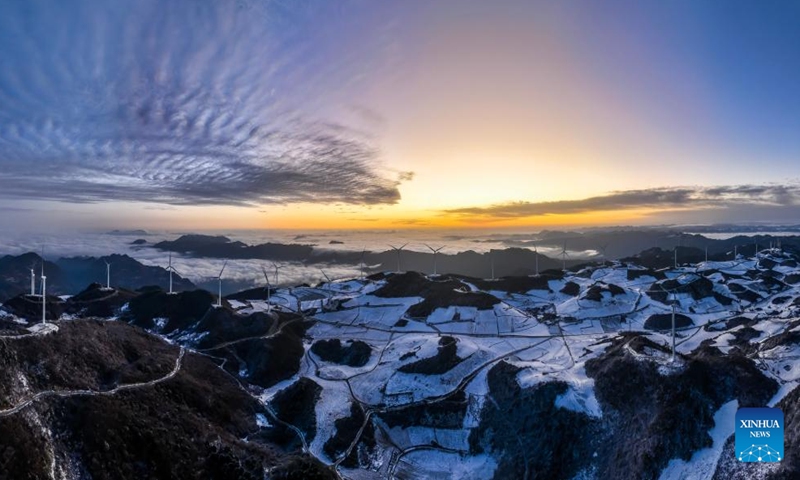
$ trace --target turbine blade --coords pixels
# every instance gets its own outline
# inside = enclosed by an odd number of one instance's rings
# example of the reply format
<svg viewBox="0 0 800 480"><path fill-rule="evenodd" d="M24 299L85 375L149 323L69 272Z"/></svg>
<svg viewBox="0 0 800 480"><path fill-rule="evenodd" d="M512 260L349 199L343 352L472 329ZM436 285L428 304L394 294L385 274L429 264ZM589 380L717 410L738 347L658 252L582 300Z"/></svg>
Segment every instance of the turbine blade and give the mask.
<svg viewBox="0 0 800 480"><path fill-rule="evenodd" d="M226 259L223 265L222 269L221 269L218 277L221 277L223 272L226 267L228 263Z"/></svg>
<svg viewBox="0 0 800 480"><path fill-rule="evenodd" d="M262 271L264 275L267 284L269 287L270 283L268 277L267 271L266 271L265 267L262 266Z"/></svg>

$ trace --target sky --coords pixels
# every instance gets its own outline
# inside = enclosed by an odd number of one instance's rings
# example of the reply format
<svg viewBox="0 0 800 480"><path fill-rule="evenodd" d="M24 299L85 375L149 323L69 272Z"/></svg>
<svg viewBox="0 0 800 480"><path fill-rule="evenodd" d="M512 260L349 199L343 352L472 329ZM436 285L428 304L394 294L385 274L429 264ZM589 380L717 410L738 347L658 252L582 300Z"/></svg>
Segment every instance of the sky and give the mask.
<svg viewBox="0 0 800 480"><path fill-rule="evenodd" d="M530 1L194 0L115 2L93 0L10 0L0 3L0 222L19 230L139 228L197 230L244 228L450 228L529 229L605 225L794 222L800 214L800 111L800 6L795 2Z"/></svg>

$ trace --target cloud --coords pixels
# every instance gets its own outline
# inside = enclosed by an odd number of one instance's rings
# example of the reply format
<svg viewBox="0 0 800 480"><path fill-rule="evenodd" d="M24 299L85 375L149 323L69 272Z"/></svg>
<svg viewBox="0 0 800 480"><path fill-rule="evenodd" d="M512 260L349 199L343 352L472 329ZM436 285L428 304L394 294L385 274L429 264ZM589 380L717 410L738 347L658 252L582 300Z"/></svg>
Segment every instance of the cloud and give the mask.
<svg viewBox="0 0 800 480"><path fill-rule="evenodd" d="M550 215L577 214L602 211L642 209L671 210L678 209L683 210L716 209L759 206L768 207L792 207L800 205L800 185L796 184L786 185L747 185L700 187L678 187L620 191L585 199L548 202L514 202L485 206L450 209L442 211L442 215L465 218L490 218L499 219L520 218Z"/></svg>
<svg viewBox="0 0 800 480"><path fill-rule="evenodd" d="M6 4L0 11L0 51L4 51L0 72L0 197L55 200L82 204L112 200L177 205L253 205L302 202L371 205L396 203L400 197L398 186L412 176L382 170L378 148L368 133L316 117L326 104L325 92L353 83L348 69L324 58L304 36L314 10L307 5L292 10L275 2L114 2L84 1L51 3L31 1Z"/></svg>

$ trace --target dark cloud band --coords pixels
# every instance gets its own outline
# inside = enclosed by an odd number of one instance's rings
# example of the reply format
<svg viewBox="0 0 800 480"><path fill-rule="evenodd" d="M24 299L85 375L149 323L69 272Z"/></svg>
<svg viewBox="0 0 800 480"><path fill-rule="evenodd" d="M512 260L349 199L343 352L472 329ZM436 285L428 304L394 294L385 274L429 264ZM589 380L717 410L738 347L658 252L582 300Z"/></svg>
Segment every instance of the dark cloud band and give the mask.
<svg viewBox="0 0 800 480"><path fill-rule="evenodd" d="M516 202L480 207L473 207L444 210L443 215L467 218L521 218L548 215L589 213L599 211L642 209L688 209L721 208L739 206L770 206L783 207L800 205L800 185L746 185L728 186L663 188L622 191L584 199L549 202Z"/></svg>

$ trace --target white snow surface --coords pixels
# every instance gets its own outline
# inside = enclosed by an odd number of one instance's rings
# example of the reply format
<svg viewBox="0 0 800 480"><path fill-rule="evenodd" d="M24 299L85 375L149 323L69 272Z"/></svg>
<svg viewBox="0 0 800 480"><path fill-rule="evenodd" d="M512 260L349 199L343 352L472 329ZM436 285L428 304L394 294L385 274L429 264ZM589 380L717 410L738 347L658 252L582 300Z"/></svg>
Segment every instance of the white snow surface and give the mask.
<svg viewBox="0 0 800 480"><path fill-rule="evenodd" d="M479 425L482 407L490 400L486 373L501 360L521 368L516 379L523 389L554 380L566 383L567 389L555 399L555 406L601 419L603 410L595 395L594 380L586 374L585 362L598 357L623 332L638 332L667 350L648 348L636 353L632 348L625 351L640 361L655 362L664 380L687 367L682 356L690 354L705 342L727 354L735 348L745 326L727 327L727 322L737 316L753 321L750 327L759 334L751 343L760 345L789 330L800 330L800 309L790 301L777 305L771 301L778 296L798 297L800 286L789 285L781 291L772 291L748 276L756 261L706 262L663 271L664 275L687 288L704 278L712 282L714 295L694 299L690 293L677 293L677 312L690 318L693 324L676 330L677 361L670 363L671 331L650 331L643 326L652 315L670 313L673 307L658 300L655 276L642 276L629 281L626 265L588 269L547 282L549 288L511 294L491 288L483 291L501 300L489 309L456 305L437 308L426 318L410 318L405 312L422 297L384 298L373 294L387 281L337 280L311 288L280 288L272 295L271 306L263 299L230 302L242 315L257 311L311 309L316 323L307 331L306 352L297 375L263 391L259 399L267 404L273 395L305 375L324 388L316 405L317 435L309 446L310 452L327 463L335 462L323 453L323 446L335 433L335 420L349 416L351 403L358 402L366 410L409 405L444 398L463 388L469 406L461 430L418 426L382 428L377 437L385 452L370 460L383 476L389 468L399 478L490 478L498 465L492 454L469 455L469 430ZM733 432L737 402L731 399L714 414L715 425L709 432L714 445L696 452L689 461L672 459L661 475L661 479L712 478L725 441ZM759 348L757 366L782 386L770 403L775 404L800 383L800 345L789 343L770 348ZM359 368L323 361L308 350L313 342L324 339L361 340L373 350L367 363ZM404 366L437 356L442 336L455 338L458 361L447 370L431 374L401 372ZM736 283L760 295L753 304L735 296ZM580 292L574 296L560 292L569 281L578 285ZM799 274L800 269L782 266L779 274ZM475 282L463 282L465 291L480 291ZM594 478L592 468L579 473L575 478ZM601 289L600 298L586 294L595 286ZM368 478L367 470L352 478ZM382 422L373 414L373 425ZM720 301L719 294L732 301ZM409 449L402 454L396 448Z"/></svg>

